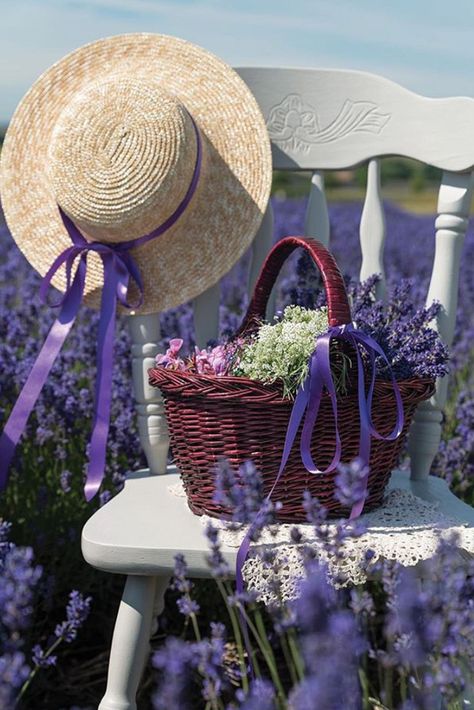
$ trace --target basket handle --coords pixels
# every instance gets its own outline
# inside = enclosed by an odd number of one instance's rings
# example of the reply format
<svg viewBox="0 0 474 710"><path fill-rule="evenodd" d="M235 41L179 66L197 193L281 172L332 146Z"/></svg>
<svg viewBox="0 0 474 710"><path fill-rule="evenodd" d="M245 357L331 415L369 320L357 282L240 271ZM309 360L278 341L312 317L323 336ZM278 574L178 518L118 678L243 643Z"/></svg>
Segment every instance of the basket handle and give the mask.
<svg viewBox="0 0 474 710"><path fill-rule="evenodd" d="M265 319L267 303L273 286L284 263L291 253L298 248L302 248L309 254L321 273L327 298L329 327L337 326L352 322L351 311L346 289L341 273L333 256L319 241L309 237L289 236L279 241L268 254L258 277L248 309L237 335L241 336L255 332L261 321Z"/></svg>

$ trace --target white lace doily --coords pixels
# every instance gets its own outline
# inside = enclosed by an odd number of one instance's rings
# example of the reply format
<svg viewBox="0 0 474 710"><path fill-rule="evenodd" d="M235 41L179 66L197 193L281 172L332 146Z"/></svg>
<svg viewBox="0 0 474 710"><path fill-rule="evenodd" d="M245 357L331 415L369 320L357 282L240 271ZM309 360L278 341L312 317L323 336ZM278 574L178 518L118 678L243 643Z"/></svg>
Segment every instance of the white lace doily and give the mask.
<svg viewBox="0 0 474 710"><path fill-rule="evenodd" d="M433 557L441 539L456 536L459 549L474 556L474 529L440 513L437 505L432 504L403 489L394 489L389 491L382 506L372 512L363 515L358 519L367 530L361 536L347 539L342 543L343 561L326 552L321 542L315 538L313 527L308 524L297 524L303 536L302 542L297 544L291 541L290 532L294 525L280 524L264 531L257 544L251 545L249 554L242 571L247 588L256 590L259 599L265 603L276 601L274 589L274 574L271 568L261 560L262 548L270 546L275 550L279 592L285 600L296 597L299 581L305 576L301 552L303 544L309 544L315 549L316 557L327 562L330 575L345 578L345 584L359 584L366 580L363 563L367 549L374 552L373 562L382 559L396 560L405 566L411 566ZM202 515L200 519L204 526L210 521L221 530L221 541L230 547L239 547L248 529L246 525L235 531L226 521ZM324 526L330 538L336 534L337 522L330 521ZM182 484L176 484L169 489L174 495L185 496Z"/></svg>

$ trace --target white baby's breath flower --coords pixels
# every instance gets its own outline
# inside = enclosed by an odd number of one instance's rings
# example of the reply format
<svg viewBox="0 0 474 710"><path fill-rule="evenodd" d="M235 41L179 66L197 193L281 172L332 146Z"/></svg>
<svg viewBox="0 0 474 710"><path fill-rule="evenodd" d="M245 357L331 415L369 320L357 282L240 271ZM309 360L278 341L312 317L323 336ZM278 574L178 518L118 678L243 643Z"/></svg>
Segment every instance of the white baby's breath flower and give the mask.
<svg viewBox="0 0 474 710"><path fill-rule="evenodd" d="M269 383L279 380L283 381L283 392L285 396L293 396L306 377L308 370L309 359L314 350L317 337L328 330L327 308L316 310L309 310L299 306L287 306L280 321L272 324L266 324L261 327L252 343L242 350L238 367L233 373Z"/></svg>

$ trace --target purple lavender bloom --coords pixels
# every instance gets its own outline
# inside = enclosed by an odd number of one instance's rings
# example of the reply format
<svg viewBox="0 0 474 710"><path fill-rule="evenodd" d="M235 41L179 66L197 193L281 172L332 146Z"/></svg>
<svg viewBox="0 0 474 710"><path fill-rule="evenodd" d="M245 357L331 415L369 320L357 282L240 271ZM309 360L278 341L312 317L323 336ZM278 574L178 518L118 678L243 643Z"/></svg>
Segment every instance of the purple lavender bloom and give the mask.
<svg viewBox="0 0 474 710"><path fill-rule="evenodd" d="M434 619L430 618L427 600L424 593L419 590L419 586L413 572L402 568L398 573L397 583L386 626L386 636L394 639L394 649L400 664L407 667L420 666L425 663L437 636L436 629L433 625Z"/></svg>
<svg viewBox="0 0 474 710"><path fill-rule="evenodd" d="M242 464L236 472L228 460L222 459L216 467L216 489L214 495L214 501L230 509L233 521L243 524L250 524L249 536L252 541L257 541L264 529L276 521L276 514L281 507L281 501L273 502L264 496L262 479L253 462L247 461Z"/></svg>
<svg viewBox="0 0 474 710"><path fill-rule="evenodd" d="M189 689L192 683L192 671L196 656L194 645L179 639L172 637L166 640L166 644L153 655L152 660L153 667L161 671L161 681L156 692L152 698L154 710L169 710L173 708L191 709L192 705L189 696Z"/></svg>
<svg viewBox="0 0 474 710"><path fill-rule="evenodd" d="M102 491L99 495L99 503L100 507L102 507L111 499L112 495L110 491L106 489Z"/></svg>
<svg viewBox="0 0 474 710"><path fill-rule="evenodd" d="M210 701L215 704L220 697L223 690L229 685L225 674L224 665L225 644L223 636L214 633L210 639L205 639L195 645L199 655L199 659L197 663L197 668L204 679L202 686L202 695L205 700Z"/></svg>
<svg viewBox="0 0 474 710"><path fill-rule="evenodd" d="M351 600L350 603L350 607L357 617L361 616L370 617L375 616L375 606L373 598L366 590L352 589L350 593Z"/></svg>
<svg viewBox="0 0 474 710"><path fill-rule="evenodd" d="M260 509L264 500L262 479L253 462L247 461L236 471L227 459L221 459L216 467L216 491L214 495L214 501L232 510L232 519L237 522L246 523L253 521Z"/></svg>
<svg viewBox="0 0 474 710"><path fill-rule="evenodd" d="M71 490L70 479L71 481L72 474L69 470L65 469L61 472L60 477L60 484L61 488L64 493L69 493Z"/></svg>
<svg viewBox="0 0 474 710"><path fill-rule="evenodd" d="M441 442L438 454L434 462L432 473L445 478L465 500L474 500L474 399L470 385L467 389L462 389L457 398L457 406L445 439Z"/></svg>
<svg viewBox="0 0 474 710"><path fill-rule="evenodd" d="M199 612L200 608L198 603L187 595L180 597L177 601L177 607L181 614L188 617Z"/></svg>
<svg viewBox="0 0 474 710"><path fill-rule="evenodd" d="M290 707L294 710L313 710L318 707L325 710L339 710L343 708L347 710L361 710L362 704L360 695L355 687L349 686L341 668L341 676L337 668L337 660L333 658L332 667L326 662L322 663L325 670L316 676L310 676L294 687L289 696ZM325 678L324 673L327 669L329 675ZM355 696L350 692L356 689Z"/></svg>
<svg viewBox="0 0 474 710"><path fill-rule="evenodd" d="M20 651L6 652L0 656L0 706L6 710L15 707L15 700L20 689L30 674L30 669L26 662L24 654Z"/></svg>
<svg viewBox="0 0 474 710"><path fill-rule="evenodd" d="M276 698L275 689L272 683L264 679L256 678L250 682L248 694L241 690L237 690L236 697L240 704L239 705L240 710L275 710L276 706Z"/></svg>
<svg viewBox="0 0 474 710"><path fill-rule="evenodd" d="M219 538L219 529L211 522L209 522L206 527L205 532L210 548L210 553L206 558L208 564L213 577L219 579L229 577L231 574L230 568L222 553Z"/></svg>
<svg viewBox="0 0 474 710"><path fill-rule="evenodd" d="M42 574L42 567L34 564L34 554L32 549L28 547L22 548L12 546L7 552L4 558L2 573L0 577L0 619L5 631L13 639L18 631L28 628L30 624L33 611L34 594L38 582Z"/></svg>
<svg viewBox="0 0 474 710"><path fill-rule="evenodd" d="M196 601L191 599L190 595L193 585L189 578L187 576L187 565L183 554L177 554L175 557L174 575L171 587L183 595L177 599L177 606L180 613L187 617L198 613L200 609L199 605Z"/></svg>
<svg viewBox="0 0 474 710"><path fill-rule="evenodd" d="M35 644L32 649L32 660L34 665L40 668L47 668L56 665L57 657L56 655L52 655L46 656L44 651L39 644Z"/></svg>
<svg viewBox="0 0 474 710"><path fill-rule="evenodd" d="M326 630L330 613L337 607L337 595L334 587L330 584L327 569L324 565L314 562L308 569L308 574L306 579L302 581L301 586L300 593L294 604L297 616L297 621L302 630L306 632L317 632Z"/></svg>
<svg viewBox="0 0 474 710"><path fill-rule="evenodd" d="M172 588L182 593L189 593L192 587L192 584L188 578L188 567L184 556L182 553L178 553L175 557L174 575L172 583Z"/></svg>
<svg viewBox="0 0 474 710"><path fill-rule="evenodd" d="M0 570L4 569L3 568L5 558L9 550L12 548L13 544L8 540L9 536L11 527L11 523L0 519Z"/></svg>
<svg viewBox="0 0 474 710"><path fill-rule="evenodd" d="M57 625L54 632L57 638L60 638L68 643L70 643L76 639L78 630L83 626L89 614L92 598L83 596L78 590L72 590L69 596L69 601L66 608L66 620L60 624Z"/></svg>
<svg viewBox="0 0 474 710"><path fill-rule="evenodd" d="M306 514L307 521L317 527L319 527L327 519L327 510L322 506L317 498L311 496L310 491L306 490L303 493L303 497L302 504Z"/></svg>
<svg viewBox="0 0 474 710"><path fill-rule="evenodd" d="M227 597L227 604L232 607L244 607L255 603L258 597L256 590L249 589L239 592L235 592Z"/></svg>
<svg viewBox="0 0 474 710"><path fill-rule="evenodd" d="M335 479L336 490L335 491L335 496L342 506L351 507L358 502L366 499L368 493L366 483L368 472L368 467L361 459L356 458L349 464L339 464L338 469L338 473Z"/></svg>
<svg viewBox="0 0 474 710"><path fill-rule="evenodd" d="M172 637L166 640L166 644L153 655L152 662L154 667L161 671L161 676L157 691L153 698L153 707L157 710L168 710L172 708L192 708L197 706L191 700L193 687L196 691L200 685L201 694L204 699L214 704L220 696L222 691L228 684L224 671L223 660L225 648L223 637L215 634L211 639L204 639L198 642L191 643Z"/></svg>
<svg viewBox="0 0 474 710"><path fill-rule="evenodd" d="M300 595L294 603L297 624L300 631L300 641L306 668L306 678L290 695L290 706L298 709L309 708L309 699L313 697L313 707L321 707L330 710L342 707L358 710L362 705L358 676L358 659L366 649L366 642L360 635L354 615L349 611L341 607L341 598L329 581L327 570L322 564L314 563L308 571L308 576L301 584Z"/></svg>

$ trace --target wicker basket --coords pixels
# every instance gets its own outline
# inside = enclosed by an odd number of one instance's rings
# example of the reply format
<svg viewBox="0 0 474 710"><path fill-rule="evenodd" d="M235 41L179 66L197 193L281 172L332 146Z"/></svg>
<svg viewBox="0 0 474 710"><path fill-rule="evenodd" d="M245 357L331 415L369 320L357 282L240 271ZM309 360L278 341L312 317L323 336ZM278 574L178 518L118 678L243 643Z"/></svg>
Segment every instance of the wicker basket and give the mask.
<svg viewBox="0 0 474 710"><path fill-rule="evenodd" d="M213 501L215 468L219 458L225 457L236 466L251 458L262 475L265 495L272 488L282 457L285 437L293 402L282 397L281 387L277 384L267 385L244 377L200 375L158 367L149 371L150 384L159 387L164 396L174 458L181 474L189 505L193 513L227 517L231 511ZM351 322L351 314L344 282L332 255L316 240L299 237L288 237L277 244L269 254L260 274L249 308L238 335L254 332L264 317L269 296L280 269L287 257L297 248L302 247L309 253L320 270L327 296L329 326L336 326ZM299 447L295 442L283 474L272 495L272 499L283 503L279 516L280 521L299 522L306 520L301 499L306 488L327 507L330 516L348 515L350 511L342 507L334 496L334 472L314 475L306 471L301 461ZM408 428L417 404L434 393L434 381L415 378L398 383L403 403L404 417L403 433L394 441L372 440L368 492L364 510L369 511L380 504L393 467L396 463ZM342 448L341 461L350 462L358 455L360 430L357 393L355 389L338 397L338 419ZM334 454L335 430L330 399L325 393L322 400L311 443L311 451L321 470L328 466ZM372 419L376 429L385 436L392 430L397 415L392 384L384 380L376 380L372 411ZM296 438L299 443L300 430Z"/></svg>

